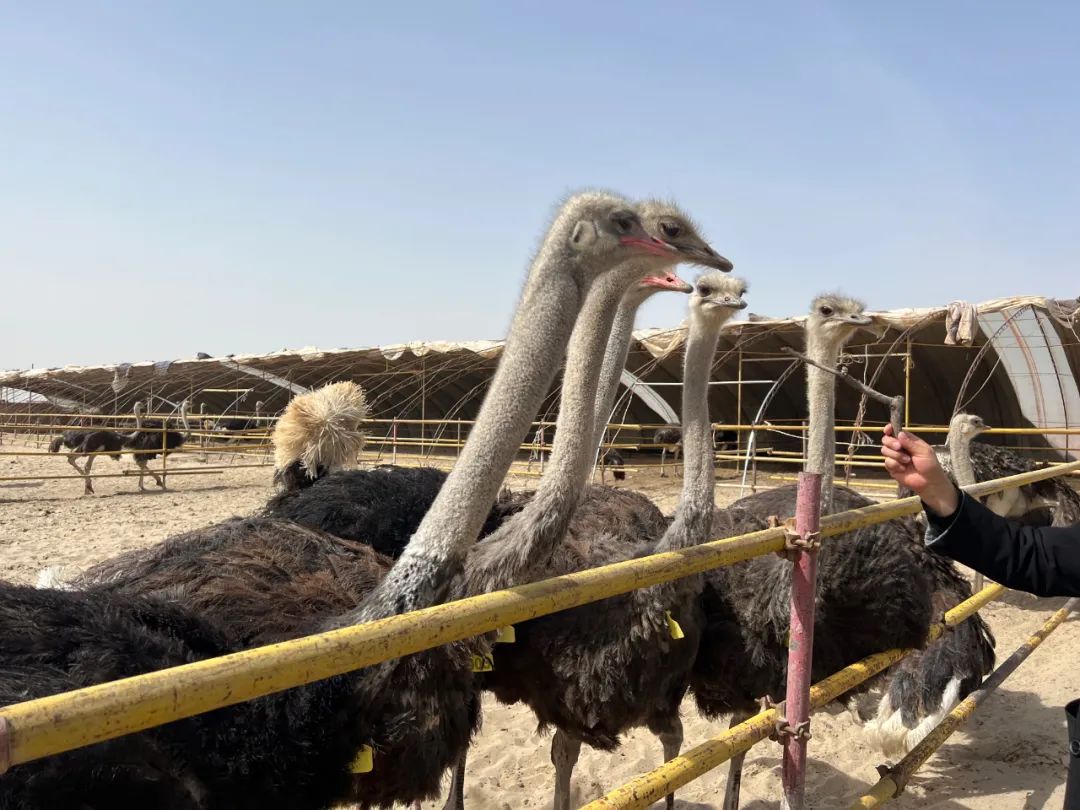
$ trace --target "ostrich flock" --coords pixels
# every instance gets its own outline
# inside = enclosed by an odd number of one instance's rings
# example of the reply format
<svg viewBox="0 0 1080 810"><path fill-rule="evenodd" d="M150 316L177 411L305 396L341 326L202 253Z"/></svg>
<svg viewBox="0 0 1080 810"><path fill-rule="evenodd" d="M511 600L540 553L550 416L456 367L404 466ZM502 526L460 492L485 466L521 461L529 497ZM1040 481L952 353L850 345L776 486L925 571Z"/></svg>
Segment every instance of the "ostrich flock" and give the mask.
<svg viewBox="0 0 1080 810"><path fill-rule="evenodd" d="M718 510L714 502L714 440L707 400L714 356L724 322L745 306L746 285L673 203L630 201L605 191L569 196L553 219L532 263L499 365L465 446L451 471L390 466L354 470L368 405L355 383L339 382L293 399L274 428L276 493L256 515L233 518L103 562L66 581L46 576L37 588L0 582L0 707L580 570L755 530L794 513L794 485L757 493ZM551 729L555 810L570 808L572 775L582 742L608 752L628 729L644 726L658 737L665 761L683 744L679 707L688 694L703 714L742 720L785 684L791 563L770 555L535 619L516 626L514 643L497 643L494 634L472 638L134 734L13 767L0 778L0 810L163 808L185 810L418 806L439 796L444 776L453 773L446 809L463 810L467 751L481 725L481 693L529 706L541 728ZM820 550L813 678L819 678L872 653L897 647L922 649L876 679L884 694L866 730L885 752L908 750L994 666L994 638L978 616L924 647L930 625L972 590L951 563L926 549L914 519L898 519L833 539ZM658 442L681 451L683 475L677 508L667 517L647 498L628 489L588 484L627 355L636 310L648 297L663 290L689 293L681 426ZM826 508L836 511L870 504L861 494L833 483L835 381L808 365L808 466L826 475ZM502 483L562 361L566 362L552 454L535 491L511 493ZM844 344L872 321L859 301L831 293L814 299L805 325L807 356L835 368ZM977 417L959 414L943 453L961 484L1024 469L1030 462L971 440L984 426ZM1001 512L1054 523L1080 520L1080 499L1067 485L1048 484L994 504ZM63 435L73 467L78 454L180 446L140 421L132 435ZM707 268L691 286L673 272L679 262ZM733 761L725 807L736 807L739 761ZM356 766L360 751L373 751L369 768ZM477 654L494 665L473 671Z"/></svg>

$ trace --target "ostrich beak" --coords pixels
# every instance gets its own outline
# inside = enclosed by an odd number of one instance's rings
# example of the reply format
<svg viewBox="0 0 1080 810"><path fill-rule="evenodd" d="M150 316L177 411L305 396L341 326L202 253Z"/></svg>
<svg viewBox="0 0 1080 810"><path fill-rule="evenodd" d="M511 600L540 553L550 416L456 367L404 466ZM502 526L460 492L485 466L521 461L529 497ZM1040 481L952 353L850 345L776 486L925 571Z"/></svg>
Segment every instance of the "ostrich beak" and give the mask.
<svg viewBox="0 0 1080 810"><path fill-rule="evenodd" d="M694 289L691 285L681 279L674 273L669 272L662 275L650 275L645 277L640 283L644 286L657 288L661 290L668 290L685 293L690 293Z"/></svg>
<svg viewBox="0 0 1080 810"><path fill-rule="evenodd" d="M676 241L670 241L666 243L681 255L685 261L726 272L730 272L734 266L731 261L715 252L710 246L704 243L699 244L683 243Z"/></svg>
<svg viewBox="0 0 1080 810"><path fill-rule="evenodd" d="M635 236L627 236L619 239L619 245L635 247L650 255L657 256L662 256L666 258L674 258L671 254L675 252L675 249L669 245L652 237L645 236L644 238Z"/></svg>

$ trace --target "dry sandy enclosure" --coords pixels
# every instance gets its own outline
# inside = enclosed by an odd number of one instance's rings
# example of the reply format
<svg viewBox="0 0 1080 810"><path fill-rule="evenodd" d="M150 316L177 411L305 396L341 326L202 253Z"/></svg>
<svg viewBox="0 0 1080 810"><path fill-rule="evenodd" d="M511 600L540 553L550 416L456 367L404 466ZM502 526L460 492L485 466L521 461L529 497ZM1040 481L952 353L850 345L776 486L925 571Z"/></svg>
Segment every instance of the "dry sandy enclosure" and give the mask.
<svg viewBox="0 0 1080 810"><path fill-rule="evenodd" d="M0 481L0 576L31 583L42 566L61 564L80 569L122 551L156 543L172 534L256 509L271 494L267 467L172 477L167 492L137 493L135 478L109 478L96 481L97 496L83 497L81 481ZM1060 808L1065 770L1064 719L1061 707L1080 690L1075 666L1080 657L1080 629L1073 620L1061 626L982 709L961 733L957 733L914 779L895 807L958 808ZM521 707L502 707L487 698L483 730L469 758L466 798L469 808L549 808L553 774L548 754L548 740L537 735L531 713ZM864 742L860 727L849 711L838 709L814 716L808 777L809 808L844 807L877 779L874 767L883 759ZM583 804L661 762L660 743L644 730L628 734L620 751L609 755L584 748L574 776L574 800ZM1011 594L985 611L997 638L999 659L1005 657L1064 602ZM747 756L742 805L749 810L779 807L779 746L766 740ZM724 766L679 791L676 806L684 810L719 808L727 772ZM62 457L0 456L0 477L71 474ZM648 493L666 510L673 508L679 479L661 479L633 472L626 484ZM707 723L687 701L683 708L686 749L726 729L726 723ZM170 457L170 469L205 468L194 453ZM132 466L127 456L120 467L107 458L96 461L94 472L113 473ZM731 500L734 490L719 488L718 501ZM513 486L533 485L535 478L515 478ZM7 441L0 450L33 449Z"/></svg>

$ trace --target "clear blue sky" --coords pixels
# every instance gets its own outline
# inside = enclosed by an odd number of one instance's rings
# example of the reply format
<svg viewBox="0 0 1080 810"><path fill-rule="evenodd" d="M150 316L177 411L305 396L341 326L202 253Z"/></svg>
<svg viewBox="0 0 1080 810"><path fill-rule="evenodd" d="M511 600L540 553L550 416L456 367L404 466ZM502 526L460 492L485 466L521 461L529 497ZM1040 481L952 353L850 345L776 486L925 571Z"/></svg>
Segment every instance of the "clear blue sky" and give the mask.
<svg viewBox="0 0 1080 810"><path fill-rule="evenodd" d="M880 308L1017 294L1078 295L1077 260L1080 244L1080 5L971 2L941 3L327 3L24 4L7 8L0 23L0 261L5 282L0 313L0 368L133 361L305 346L354 346L414 340L502 337L531 254L554 201L571 188L598 184L634 196L673 196L694 214L713 243L751 283L751 310L771 314L799 313L818 290L840 288ZM684 301L671 295L648 304L638 325L670 325L682 319Z"/></svg>

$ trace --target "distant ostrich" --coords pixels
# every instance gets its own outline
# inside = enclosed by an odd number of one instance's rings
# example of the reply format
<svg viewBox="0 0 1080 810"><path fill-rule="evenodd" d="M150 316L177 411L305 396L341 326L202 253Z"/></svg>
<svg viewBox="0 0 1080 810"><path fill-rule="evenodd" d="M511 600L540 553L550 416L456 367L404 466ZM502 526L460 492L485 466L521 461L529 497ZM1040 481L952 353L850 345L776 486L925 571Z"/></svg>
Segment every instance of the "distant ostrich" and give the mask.
<svg viewBox="0 0 1080 810"><path fill-rule="evenodd" d="M682 428L676 424L655 430L652 440L655 445L662 445L660 472L660 477L666 477L666 460L668 452L672 452L672 461L676 468L676 475L679 471L678 463L682 448Z"/></svg>
<svg viewBox="0 0 1080 810"><path fill-rule="evenodd" d="M875 525L830 539L820 550L812 677L815 681L869 654L896 647L921 647L933 617L970 595L970 586L949 562L926 550L911 520ZM785 686L790 595L790 563L770 555L708 572L703 602L707 619L690 687L699 708L708 717L731 713L733 724L757 710L757 697L782 694ZM889 690L902 708L904 726L926 728L954 705L956 695L971 691L993 664L993 639L982 620L972 619L908 659L890 675ZM835 367L842 347L860 326L870 323L858 301L835 296L817 297L806 325L807 355L826 366ZM806 367L809 415L807 470L823 474L822 494L831 493L835 447L835 379L822 370ZM796 488L790 485L740 499L714 516L713 536L730 536L767 527L766 516L794 513ZM835 508L844 510L872 503L854 491L838 486L830 499ZM736 806L742 756L732 760L725 807Z"/></svg>
<svg viewBox="0 0 1080 810"><path fill-rule="evenodd" d="M976 437L989 429L981 417L959 411L951 418L945 446L934 446L939 462L959 487L967 487L976 483L1028 471L1040 467L1036 463L1004 449L988 445L973 443ZM1035 525L1069 526L1080 520L1080 495L1067 483L1059 479L1049 480L992 494L984 499L985 505L996 514ZM984 578L977 572L974 579L974 590L982 589ZM922 527L924 518L920 513L916 519ZM914 494L902 489L901 496Z"/></svg>
<svg viewBox="0 0 1080 810"><path fill-rule="evenodd" d="M33 809L63 805L54 798L76 789L83 807L319 808L349 798L365 807L417 799L437 793L440 775L477 727L475 700L464 700L473 678L464 646L450 645L138 734L142 746L111 750L107 744L20 766L0 780L0 801ZM536 258L506 348L468 442L405 553L357 607L308 629L341 628L432 604L446 597L534 414L549 387L586 289L590 301L605 275L618 276L620 261L657 254L660 261L671 262L671 247L659 246L646 234L626 202L605 193L574 196L563 206ZM48 694L80 684L85 668L72 669L70 663L36 676L37 659L22 660L8 651L26 649L25 635L40 639L47 627L51 649L65 648L61 635L83 645L100 666L89 675L96 683L114 676L125 656L108 650L116 634L101 624L103 617L147 634L166 632L123 609L118 617L92 603L97 594L29 590L28 596L9 586L0 592L0 606L47 597L72 608L60 621L1 621L0 685L11 684L22 693L4 692L10 700ZM352 780L347 767L363 743L374 747L376 776ZM155 654L146 640L140 660L125 667L145 670L175 663L178 657L199 655L183 649L171 658ZM397 760L403 775L397 795L388 796L382 779ZM123 790L129 780L143 792L133 805ZM265 595L262 609L267 615L278 608L274 592Z"/></svg>
<svg viewBox="0 0 1080 810"><path fill-rule="evenodd" d="M983 420L977 415L959 412L952 417L946 445L934 447L940 463L951 474L958 485L963 486L1038 469L1045 466L1005 448L973 442L976 437L989 429ZM1067 526L1080 522L1080 495L1065 481L1058 477L993 494L984 499L985 506L1004 517L1040 525ZM1048 509L1050 513L1050 520L1044 519L1043 514Z"/></svg>
<svg viewBox="0 0 1080 810"><path fill-rule="evenodd" d="M262 400L258 400L254 405L254 417L234 417L226 419L219 419L214 426L213 432L222 433L229 433L249 431L260 427L262 423L260 419L262 415L262 409L264 404Z"/></svg>
<svg viewBox="0 0 1080 810"><path fill-rule="evenodd" d="M150 474L159 488L165 489L165 484L161 477L148 467L148 463L160 455L167 455L187 442L190 437L191 428L188 419L188 400L184 399L180 407L180 419L184 429L183 433L173 430L162 431L162 423L155 420L143 420L143 406L141 402L136 402L134 407L135 421L135 431L124 437L123 450L132 452L133 458L139 469L139 490L145 492L144 476Z"/></svg>
<svg viewBox="0 0 1080 810"><path fill-rule="evenodd" d="M625 463L622 455L613 449L608 449L601 457L601 469L605 470L610 467L612 471L613 478L617 481L622 481L626 479L626 473L623 468Z"/></svg>
<svg viewBox="0 0 1080 810"><path fill-rule="evenodd" d="M125 438L125 434L104 430L70 430L53 439L49 446L49 453L56 453L66 446L70 451L67 455L67 462L84 478L84 494L89 495L95 494L90 474L95 457L94 453L108 453L114 461L120 462ZM85 468L80 468L76 461L79 456L86 456Z"/></svg>
<svg viewBox="0 0 1080 810"><path fill-rule="evenodd" d="M683 739L678 707L686 690L702 622L698 599L702 585L701 577L692 577L536 619L516 627L516 643L495 647L495 671L484 675L485 683L502 702L524 701L533 709L542 727L556 726L551 755L556 771L555 810L569 810L572 771L583 741L602 750L613 750L626 730L642 724L661 737L666 761L677 754ZM736 311L743 308L744 281L712 272L699 279L690 300L690 323L685 356L683 411L686 445L686 471L681 499L673 521L658 534L612 534L609 526L597 534L576 520L537 577L556 576L644 554L684 548L707 540L713 509L714 482L712 440L707 397L710 372L721 326Z"/></svg>

